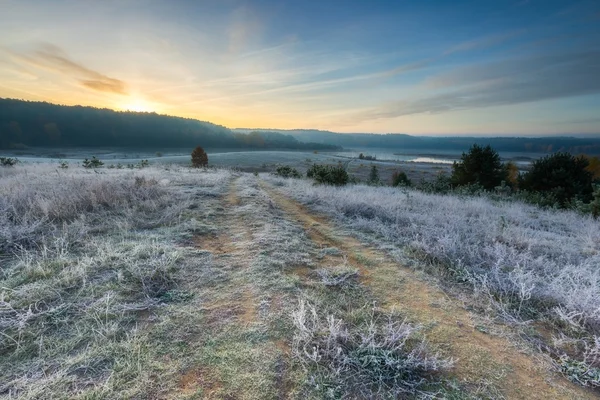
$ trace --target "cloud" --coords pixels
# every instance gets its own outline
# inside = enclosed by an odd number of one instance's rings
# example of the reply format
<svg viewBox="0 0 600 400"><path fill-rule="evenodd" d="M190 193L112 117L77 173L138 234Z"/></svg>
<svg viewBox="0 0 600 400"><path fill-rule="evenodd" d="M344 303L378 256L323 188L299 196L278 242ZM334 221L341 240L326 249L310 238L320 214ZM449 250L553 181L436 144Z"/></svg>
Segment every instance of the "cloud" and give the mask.
<svg viewBox="0 0 600 400"><path fill-rule="evenodd" d="M356 112L352 119L358 121L392 118L415 114L436 113L524 103L583 95L600 93L600 76L597 72L600 68L600 51L585 52L514 59L488 64L466 67L432 79L425 85L425 89L442 88L442 92L419 98L386 103L374 108Z"/></svg>
<svg viewBox="0 0 600 400"><path fill-rule="evenodd" d="M461 43L445 51L442 55L450 55L455 53L488 48L504 42L512 38L522 35L526 30L520 29L521 30L516 30L505 33L490 36Z"/></svg>
<svg viewBox="0 0 600 400"><path fill-rule="evenodd" d="M95 91L107 92L124 95L128 94L125 82L114 78L109 77L86 67L70 59L66 53L58 47L50 44L43 44L29 54L22 54L10 52L13 57L22 62L43 69L49 70L76 79L82 86Z"/></svg>

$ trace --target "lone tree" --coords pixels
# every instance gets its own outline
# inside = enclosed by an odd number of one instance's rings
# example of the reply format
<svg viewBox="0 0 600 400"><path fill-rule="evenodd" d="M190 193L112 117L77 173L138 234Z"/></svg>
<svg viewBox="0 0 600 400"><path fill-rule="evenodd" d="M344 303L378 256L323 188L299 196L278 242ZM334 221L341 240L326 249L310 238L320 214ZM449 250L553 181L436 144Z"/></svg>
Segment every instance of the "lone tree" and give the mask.
<svg viewBox="0 0 600 400"><path fill-rule="evenodd" d="M520 185L522 189L530 191L543 192L550 192L556 199L560 206L564 206L574 198L587 202L591 200L593 191L592 185L593 181L593 173L588 170L589 162L587 158L574 156L568 153L556 153L534 161L530 171L525 174Z"/></svg>
<svg viewBox="0 0 600 400"><path fill-rule="evenodd" d="M502 163L498 154L492 147L488 145L484 147L474 144L470 149L468 153L463 153L460 162L455 162L452 168L453 170L451 178L451 182L453 186L460 186L474 184L478 184L487 190L491 190L500 185L502 181L507 181L507 171L505 167Z"/></svg>
<svg viewBox="0 0 600 400"><path fill-rule="evenodd" d="M202 147L201 146L197 146L192 152L191 154L192 166L196 168L205 167L208 165L208 157L206 153Z"/></svg>

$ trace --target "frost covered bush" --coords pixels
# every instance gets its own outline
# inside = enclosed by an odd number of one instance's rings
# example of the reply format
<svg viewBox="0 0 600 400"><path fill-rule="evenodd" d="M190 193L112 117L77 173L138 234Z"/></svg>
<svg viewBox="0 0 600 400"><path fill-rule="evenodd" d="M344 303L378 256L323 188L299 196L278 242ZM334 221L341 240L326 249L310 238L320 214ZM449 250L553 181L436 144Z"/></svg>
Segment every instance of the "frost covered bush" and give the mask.
<svg viewBox="0 0 600 400"><path fill-rule="evenodd" d="M370 319L358 325L352 325L331 315L320 315L315 307L307 302L301 301L297 310L291 314L295 330L293 345L293 354L309 372L310 384L326 398L396 398L416 393L425 384L434 380L434 373L452 367L452 361L443 359L428 352L426 344L416 336L421 327L388 317L386 321L376 321L377 317L372 314Z"/></svg>
<svg viewBox="0 0 600 400"><path fill-rule="evenodd" d="M301 178L302 176L295 168L288 166L278 166L275 172L275 175L285 178Z"/></svg>

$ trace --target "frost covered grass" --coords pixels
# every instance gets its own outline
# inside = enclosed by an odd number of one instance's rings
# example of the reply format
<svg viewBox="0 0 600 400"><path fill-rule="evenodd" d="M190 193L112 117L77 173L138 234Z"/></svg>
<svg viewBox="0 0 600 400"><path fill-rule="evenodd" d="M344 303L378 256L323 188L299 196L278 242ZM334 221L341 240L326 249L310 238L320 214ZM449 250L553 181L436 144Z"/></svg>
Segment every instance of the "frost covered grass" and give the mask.
<svg viewBox="0 0 600 400"><path fill-rule="evenodd" d="M405 322L399 315L380 315L373 307L373 299L368 289L358 282L359 271L345 264L346 254L332 247L322 248L308 237L304 227L275 205L269 194L262 189L258 179L250 175L243 175L236 182L241 200L237 210L252 229L252 246L257 252L246 270L255 289L256 303L260 304L258 322L264 322L272 340L287 343L291 355L287 374L296 374L296 396L280 394L279 398L363 398L382 399L419 395L422 399L431 396L442 388L443 374L452 363L431 353L419 335L422 327Z"/></svg>
<svg viewBox="0 0 600 400"><path fill-rule="evenodd" d="M97 232L117 227L125 229L146 229L170 223L190 204L190 189L200 185L206 194L218 193L220 186L230 175L229 171L220 170L204 174L195 173L186 168L151 168L139 171L111 170L90 170L77 167L61 170L47 164L30 165L0 169L0 254L10 252L21 246L29 248L37 245L46 237L61 234L75 242L90 230Z"/></svg>
<svg viewBox="0 0 600 400"><path fill-rule="evenodd" d="M494 201L484 197L474 197L428 194L413 190L359 185L342 187L316 186L306 180L287 180L268 177L280 190L316 210L333 216L347 227L378 243L403 260L417 260L421 266L463 282L470 282L476 293L485 295L502 318L520 322L536 319L550 320L561 331L552 344L561 349L566 343L579 350L579 357L585 359L587 367L600 368L600 361L597 356L600 328L600 221L568 211L544 210L523 203Z"/></svg>
<svg viewBox="0 0 600 400"><path fill-rule="evenodd" d="M212 171L201 173L182 168L150 168L139 171L105 170L95 172L76 167L58 171L47 165L24 165L0 170L0 398L42 399L47 398L151 398L174 383L154 379L153 374L167 375L176 373L176 366L156 362L163 352L173 352L171 341L157 342L162 328L149 329L161 309L188 300L192 296L180 287L198 272L197 263L207 261L176 244L192 226L190 210L193 200L210 205L216 195L222 195L232 173L226 171ZM166 324L173 339L174 330L167 318Z"/></svg>
<svg viewBox="0 0 600 400"><path fill-rule="evenodd" d="M312 371L311 384L317 388L325 398L348 398L351 393L351 398L398 398L419 394L419 398L435 397L431 391L425 392L419 391L423 386L431 382L432 376L451 367L453 362L429 353L425 343L418 339L418 331L422 328L390 316L375 316L373 311L364 321L350 324L332 315L320 315L314 305L301 301L297 310L293 311L293 321L296 331L294 338L293 351L296 358L301 361L306 368Z"/></svg>

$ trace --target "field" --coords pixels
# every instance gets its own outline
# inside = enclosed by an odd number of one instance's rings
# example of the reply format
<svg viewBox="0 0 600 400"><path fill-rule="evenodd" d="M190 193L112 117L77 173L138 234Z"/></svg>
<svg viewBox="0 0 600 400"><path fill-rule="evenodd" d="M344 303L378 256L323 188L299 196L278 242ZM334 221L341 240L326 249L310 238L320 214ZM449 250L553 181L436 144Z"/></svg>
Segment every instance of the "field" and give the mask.
<svg viewBox="0 0 600 400"><path fill-rule="evenodd" d="M365 154L374 154L381 158L389 157L395 160L375 161L359 160L357 151L323 152L289 151L278 150L264 151L244 151L223 149L208 151L210 165L222 168L231 168L247 172L272 172L280 165L289 165L303 172L315 163L323 163L334 164L340 162L346 164L350 173L362 180L367 180L371 165L376 165L379 169L382 180L386 182L390 181L393 172L399 169L403 170L414 182L433 179L440 171L449 171L450 166L447 162L449 155L422 157L416 155L396 156L392 150L385 152L364 149ZM70 165L80 165L83 159L95 156L104 162L106 166L124 166L136 164L143 160L148 160L151 165L173 165L188 166L190 162L190 149L169 149L158 153L154 150L133 149L127 150L114 148L74 149L35 148L21 151L1 152L0 156L17 158L24 163L47 163L58 165L62 160ZM418 161L407 161L402 159L410 159Z"/></svg>
<svg viewBox="0 0 600 400"><path fill-rule="evenodd" d="M129 398L145 399L430 398L473 399L597 399L600 382L600 222L567 211L547 211L519 203L505 203L483 198L430 195L406 189L353 185L342 188L315 186L308 180L280 179L265 173L255 174L228 169L197 170L178 165L156 165L141 169L84 169L73 164L62 170L51 164L24 164L0 170L0 399L40 399L63 398L98 399Z"/></svg>

